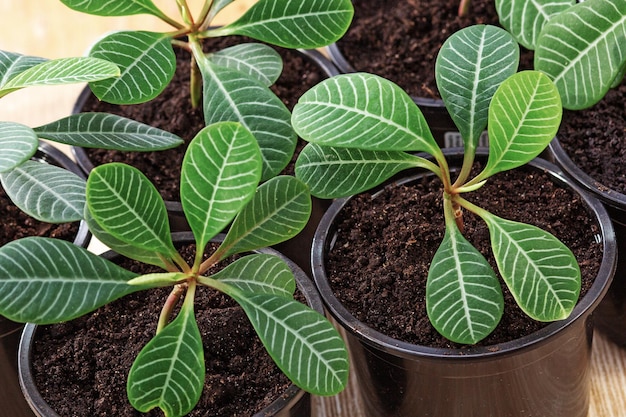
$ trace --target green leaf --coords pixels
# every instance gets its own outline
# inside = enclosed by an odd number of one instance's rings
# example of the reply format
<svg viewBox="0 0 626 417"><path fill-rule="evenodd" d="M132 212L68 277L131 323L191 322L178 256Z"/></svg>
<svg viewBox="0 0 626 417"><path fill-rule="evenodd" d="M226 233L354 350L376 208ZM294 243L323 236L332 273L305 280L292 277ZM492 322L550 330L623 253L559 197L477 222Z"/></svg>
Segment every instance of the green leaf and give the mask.
<svg viewBox="0 0 626 417"><path fill-rule="evenodd" d="M59 239L29 237L8 243L0 248L0 314L14 321L47 324L70 320L85 314L116 299L143 288L129 286L126 282L137 275L89 252L85 249Z"/></svg>
<svg viewBox="0 0 626 417"><path fill-rule="evenodd" d="M281 74L283 67L283 62L281 56L272 48L264 44L250 43L245 43L226 48L208 56L211 62L216 65L237 70L252 78L256 79L268 87L275 83Z"/></svg>
<svg viewBox="0 0 626 417"><path fill-rule="evenodd" d="M307 186L296 178L289 176L278 176L261 185L253 198L236 217L229 231L220 248L220 252L226 252L219 258L222 259L232 254L245 252L274 245L287 240L299 233L307 223L311 212L311 197Z"/></svg>
<svg viewBox="0 0 626 417"><path fill-rule="evenodd" d="M225 7L232 3L233 3L234 0L213 0L209 13L206 20L204 21L212 22L215 16Z"/></svg>
<svg viewBox="0 0 626 417"><path fill-rule="evenodd" d="M252 294L271 294L288 298L292 298L295 290L295 281L293 273L289 267L283 260L276 256L267 254L253 254L241 258L230 264L226 268L211 276L211 278L227 284L241 291ZM199 282L203 283L203 277L199 277Z"/></svg>
<svg viewBox="0 0 626 417"><path fill-rule="evenodd" d="M546 23L554 16L566 10L573 5L576 4L576 0L557 0L543 1L535 0L531 1L525 0L496 0L495 3L500 23L507 31L511 33L518 43L530 50L534 50L536 46L539 35Z"/></svg>
<svg viewBox="0 0 626 417"><path fill-rule="evenodd" d="M437 57L435 70L437 85L446 107L463 138L466 149L476 149L479 139L487 124L490 102L498 86L517 71L519 60L519 48L512 36L502 29L494 26L476 25L458 31L448 38L441 48Z"/></svg>
<svg viewBox="0 0 626 417"><path fill-rule="evenodd" d="M153 251L147 250L133 246L116 238L100 226L95 220L86 206L85 209L84 218L92 235L107 247L119 254L128 258L136 260L149 265L155 265L165 270L168 268L164 261L163 257Z"/></svg>
<svg viewBox="0 0 626 417"><path fill-rule="evenodd" d="M126 16L140 14L151 14L157 16L163 15L151 0L60 0L63 4L72 9L84 13L101 16Z"/></svg>
<svg viewBox="0 0 626 417"><path fill-rule="evenodd" d="M181 145L184 141L179 137L166 131L123 117L107 113L79 113L33 129L39 137L72 146L119 150L124 151L152 151L168 149Z"/></svg>
<svg viewBox="0 0 626 417"><path fill-rule="evenodd" d="M0 174L2 185L7 194L16 206L30 216L42 221L50 223L60 223L73 222L82 220L85 207L85 180L69 170L45 163L31 161L27 161L18 167L6 173Z"/></svg>
<svg viewBox="0 0 626 417"><path fill-rule="evenodd" d="M249 77L237 70L213 65L207 60L199 60L198 64L203 76L204 117L207 126L219 122L229 121L240 123L251 132L258 142L261 149L263 160L262 180L266 180L275 176L289 163L295 150L297 138L290 124L291 114L282 101L267 87L257 80Z"/></svg>
<svg viewBox="0 0 626 417"><path fill-rule="evenodd" d="M245 293L232 295L245 311L265 347L278 366L295 385L315 395L334 395L346 387L348 375L348 357L343 340L334 327L320 314L295 300L276 295L264 294L253 295Z"/></svg>
<svg viewBox="0 0 626 417"><path fill-rule="evenodd" d="M292 123L297 133L307 141L321 145L385 151L423 151L433 154L440 153L423 115L409 95L392 82L375 75L363 73L355 73L336 76L323 81L312 88L303 95L293 110Z"/></svg>
<svg viewBox="0 0 626 417"><path fill-rule="evenodd" d="M75 58L63 58L52 60L42 62L23 71L13 77L0 87L0 97L22 88L37 86L47 86L71 84L104 80L120 76L120 69L114 64L103 59L87 57L79 57Z"/></svg>
<svg viewBox="0 0 626 417"><path fill-rule="evenodd" d="M134 104L146 102L154 98L162 92L172 79L176 68L176 59L169 35L144 31L124 31L113 33L102 39L93 46L89 54L93 57L105 59L118 65L122 72L119 78L90 83L90 88L99 99L113 104Z"/></svg>
<svg viewBox="0 0 626 417"><path fill-rule="evenodd" d="M199 248L204 248L210 239L225 228L253 196L260 180L262 162L258 144L249 131L237 123L224 122L211 125L200 131L189 146L183 161L181 176L181 202L186 216Z"/></svg>
<svg viewBox="0 0 626 417"><path fill-rule="evenodd" d="M403 170L419 166L419 158L405 152L372 151L356 149L327 147L309 143L301 151L296 162L295 171L296 177L306 183L311 190L311 194L319 198L329 199L343 197L356 194L369 189L385 181L395 174Z"/></svg>
<svg viewBox="0 0 626 417"><path fill-rule="evenodd" d="M539 321L553 321L567 318L578 301L581 284L580 270L574 255L566 246L550 233L531 225L506 220L487 213L481 215L488 225L493 249L500 273L520 307L530 317Z"/></svg>
<svg viewBox="0 0 626 417"><path fill-rule="evenodd" d="M483 255L465 239L453 221L447 221L444 238L432 261L429 271L426 288L426 305L429 318L436 330L449 340L464 344L475 344L491 333L499 323L504 309L504 300L497 276Z"/></svg>
<svg viewBox="0 0 626 417"><path fill-rule="evenodd" d="M560 124L562 113L560 97L554 85L547 76L537 71L524 71L514 75L505 81L495 93L490 107L488 131L489 135L489 155L488 162L483 172L479 175L480 179L484 179L498 172L512 169L525 164L540 154L554 137Z"/></svg>
<svg viewBox="0 0 626 417"><path fill-rule="evenodd" d="M544 28L540 35L535 53L535 69L546 73L555 83L561 96L565 108L575 110L589 107L603 98L626 62L626 0L589 0L574 5L566 11L552 18Z"/></svg>
<svg viewBox="0 0 626 417"><path fill-rule="evenodd" d="M39 143L38 137L30 127L17 123L0 121L0 173L6 172L28 160L36 153Z"/></svg>
<svg viewBox="0 0 626 417"><path fill-rule="evenodd" d="M48 60L40 57L28 56L0 50L0 87L5 85L12 78L30 68Z"/></svg>
<svg viewBox="0 0 626 417"><path fill-rule="evenodd" d="M147 412L156 407L161 408L167 417L178 417L186 415L195 407L201 395L205 378L205 369L204 356L201 335L194 317L193 304L193 296L187 295L191 302L185 302L178 316L152 339L141 351L135 360L128 376L127 389L128 398L132 405L141 412Z"/></svg>
<svg viewBox="0 0 626 417"><path fill-rule="evenodd" d="M278 0L260 0L235 22L221 28L209 31L210 36L220 36L236 34L246 36L272 44L288 48L314 49L328 45L338 40L347 30L351 22L354 12L351 0L324 0L302 1Z"/></svg>
<svg viewBox="0 0 626 417"><path fill-rule="evenodd" d="M143 250L156 252L166 257L172 258L177 253L172 242L169 227L169 221L165 205L160 195L152 183L136 168L120 163L111 163L96 167L91 172L87 181L87 202L88 208L95 221L106 231L117 239Z"/></svg>

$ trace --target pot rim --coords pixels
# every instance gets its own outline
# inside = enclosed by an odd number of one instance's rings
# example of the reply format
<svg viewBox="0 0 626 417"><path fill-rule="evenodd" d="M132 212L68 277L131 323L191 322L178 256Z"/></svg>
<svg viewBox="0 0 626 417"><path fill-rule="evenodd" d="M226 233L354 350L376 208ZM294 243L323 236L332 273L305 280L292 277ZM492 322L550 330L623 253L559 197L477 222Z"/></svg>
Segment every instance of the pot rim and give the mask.
<svg viewBox="0 0 626 417"><path fill-rule="evenodd" d="M549 146L557 164L579 185L588 192L600 199L601 201L614 207L624 209L626 206L626 195L607 186L596 180L578 166L570 157L556 137L552 141Z"/></svg>
<svg viewBox="0 0 626 417"><path fill-rule="evenodd" d="M405 358L444 358L450 361L467 361L482 358L499 358L510 355L544 342L552 335L567 327L580 318L590 313L600 302L606 293L615 273L617 261L617 253L614 229L607 210L600 201L579 187L555 165L541 158L536 158L527 165L549 174L557 184L568 186L580 195L589 212L598 222L599 230L595 239L603 243L603 254L599 270L593 284L586 294L578 303L567 319L551 323L539 330L521 338L489 346L469 346L461 349L455 348L439 348L417 345L389 337L358 320L348 311L334 295L328 281L324 267L324 253L331 238L330 231L338 214L352 197L348 197L335 200L322 219L314 237L311 259L314 281L328 311L345 329L362 342L377 349ZM458 148L450 148L443 151L446 156L462 155L463 150ZM486 150L479 150L476 155L484 156L488 154ZM414 176L424 175L421 173Z"/></svg>
<svg viewBox="0 0 626 417"><path fill-rule="evenodd" d="M44 400L36 386L31 365L32 346L38 325L31 323L26 323L19 342L18 355L18 373L21 390L27 402L33 411L40 417L60 417ZM274 249L270 248L263 248L252 252L276 255L286 262L294 274L298 288L302 291L308 305L320 314L324 313L323 303L317 292L315 285L303 270L293 261ZM268 417L275 416L278 412L299 402L304 396L310 394L291 383L272 403L250 417ZM171 234L174 241L186 243L195 242L192 232L175 232ZM100 255L109 260L118 255L115 251L109 250ZM211 240L211 242L223 240L225 234L220 234Z"/></svg>

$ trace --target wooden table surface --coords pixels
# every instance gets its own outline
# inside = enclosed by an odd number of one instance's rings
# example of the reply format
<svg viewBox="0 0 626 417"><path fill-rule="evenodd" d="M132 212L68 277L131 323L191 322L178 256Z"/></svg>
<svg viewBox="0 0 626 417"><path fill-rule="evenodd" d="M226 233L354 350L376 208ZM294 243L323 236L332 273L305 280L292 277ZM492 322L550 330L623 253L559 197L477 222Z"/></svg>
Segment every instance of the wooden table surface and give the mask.
<svg viewBox="0 0 626 417"><path fill-rule="evenodd" d="M0 16L4 17L0 31L0 49L30 55L55 58L83 55L89 46L102 34L112 30L127 29L167 30L167 26L155 18L148 16L136 16L111 18L88 16L69 10L59 0L0 0ZM626 417L626 350L617 347L596 332L593 345L592 398L589 417ZM0 100L0 120L18 122L34 127L53 121L70 113L75 100L83 86L71 86L34 88L13 93ZM349 387L343 394L332 398L314 399L314 407L318 416L337 417L358 416L358 404L353 403ZM227 8L216 23L222 24L230 21L257 0L237 0ZM174 0L153 0L161 9L176 13ZM5 388L0 386L0 403L13 397L16 393L1 392ZM10 408L10 404L0 404L0 417L9 417L14 414L5 414ZM201 0L188 0L190 6L196 10ZM69 29L77 29L73 34Z"/></svg>

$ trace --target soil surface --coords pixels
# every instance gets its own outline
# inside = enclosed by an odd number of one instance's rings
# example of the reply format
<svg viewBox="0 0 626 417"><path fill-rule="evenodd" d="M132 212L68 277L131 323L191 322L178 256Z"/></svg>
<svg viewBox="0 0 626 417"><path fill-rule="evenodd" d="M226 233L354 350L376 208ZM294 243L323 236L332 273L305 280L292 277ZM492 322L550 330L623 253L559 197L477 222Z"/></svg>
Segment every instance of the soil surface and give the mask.
<svg viewBox="0 0 626 417"><path fill-rule="evenodd" d="M564 111L562 123L557 136L560 143L575 164L595 180L613 190L626 194L626 83L622 83L618 88L609 91L601 101L591 108L577 111Z"/></svg>
<svg viewBox="0 0 626 417"><path fill-rule="evenodd" d="M140 350L154 335L159 312L169 292L169 287L132 294L80 318L66 323L39 327L33 353L33 366L36 383L44 399L63 417L106 416L115 417L164 416L158 409L145 414L139 413L128 402L126 394L126 381L132 362ZM289 387L289 381L273 362L258 338L242 309L227 296L205 287L198 287L196 295L196 316L203 340L207 373L204 390L198 406L188 415L199 417L248 417L268 405ZM158 268L150 267L125 259L120 265L137 273L158 272ZM186 259L192 259L195 247L189 244L180 251Z"/></svg>
<svg viewBox="0 0 626 417"><path fill-rule="evenodd" d="M328 257L326 268L331 285L338 298L355 317L375 329L396 339L425 346L458 348L462 346L449 342L437 333L426 316L425 299L425 282L430 262L444 235L443 212L441 202L442 188L439 179L428 179L409 185L398 185L387 188L373 200L371 194L365 193L354 198L340 215L336 244ZM579 197L569 190L555 184L543 172L516 170L498 174L479 190L468 194L465 198L501 217L535 225L555 235L573 251L580 265L583 278L581 296L586 293L597 273L603 249L593 238L600 231L582 204ZM492 345L530 334L545 325L529 319L515 303L503 282L505 298L504 316L495 331L479 344ZM476 246L495 269L495 263L490 248L489 232L484 222L465 210L465 237Z"/></svg>
<svg viewBox="0 0 626 417"><path fill-rule="evenodd" d="M412 96L440 99L436 85L434 71L436 58L441 46L450 35L463 28L476 24L489 24L499 26L499 21L493 0L472 0L469 15L462 17L458 16L459 0L353 0L355 11L354 19L347 33L336 43L342 54L354 69L380 75L396 83ZM523 49L520 68L527 69L532 67L532 53Z"/></svg>
<svg viewBox="0 0 626 417"><path fill-rule="evenodd" d="M189 97L189 82L190 54L176 47L177 61L177 68L175 76L163 93L150 102L136 105L121 106L100 102L93 96L88 99L82 111L86 112L93 111L113 113L145 123L176 134L181 137L188 143L204 126L203 113L200 108L193 109ZM155 185L164 199L171 201L179 201L179 186L180 170L186 147L186 143L174 149L156 152L138 153L113 151L98 149L88 149L87 154L95 166L110 162L124 162L141 170ZM317 65L297 51L275 47L284 60L283 71L279 79L271 88L283 101L290 111L301 95L310 88L327 77L324 71ZM207 50L219 50L236 44L253 40L237 36L212 39L207 42ZM286 168L285 174L294 173L292 164Z"/></svg>

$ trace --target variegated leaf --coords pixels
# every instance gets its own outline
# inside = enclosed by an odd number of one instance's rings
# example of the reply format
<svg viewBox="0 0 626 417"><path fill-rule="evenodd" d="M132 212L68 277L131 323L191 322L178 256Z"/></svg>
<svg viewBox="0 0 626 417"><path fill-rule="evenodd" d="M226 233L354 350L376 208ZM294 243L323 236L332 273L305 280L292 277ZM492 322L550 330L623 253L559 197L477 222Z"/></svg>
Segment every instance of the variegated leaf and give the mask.
<svg viewBox="0 0 626 417"><path fill-rule="evenodd" d="M120 75L120 70L115 64L103 59L88 57L78 57L76 58L63 58L45 61L31 67L19 73L6 82L0 89L0 97L4 96L14 91L28 87L61 85L95 81L116 78Z"/></svg>
<svg viewBox="0 0 626 417"><path fill-rule="evenodd" d="M134 407L141 412L146 412L159 406L167 417L181 417L188 414L196 405L201 395L204 384L205 374L204 354L201 335L195 320L193 305L193 295L188 293L186 300L177 317L154 337L141 351L135 360L129 373L127 385L127 392L129 400Z"/></svg>
<svg viewBox="0 0 626 417"><path fill-rule="evenodd" d="M344 342L334 327L320 314L295 300L276 295L239 293L233 296L245 311L265 347L278 366L295 385L315 395L333 395L344 389L347 383L348 373L348 357Z"/></svg>
<svg viewBox="0 0 626 417"><path fill-rule="evenodd" d="M14 204L27 214L41 221L52 223L60 223L73 222L82 220L85 207L85 191L86 181L71 171L59 167L44 163L32 161L27 161L14 169L0 175L3 188Z"/></svg>
<svg viewBox="0 0 626 417"><path fill-rule="evenodd" d="M495 3L500 23L505 29L511 33L518 43L530 50L534 50L540 33L547 22L554 16L566 10L577 2L575 0L496 0Z"/></svg>
<svg viewBox="0 0 626 417"><path fill-rule="evenodd" d="M30 127L17 123L0 121L0 173L9 171L32 157L36 153L39 143L38 137Z"/></svg>
<svg viewBox="0 0 626 417"><path fill-rule="evenodd" d="M491 333L499 323L504 309L504 299L497 276L485 258L472 244L468 242L456 226L453 220L446 222L446 231L442 242L433 259L429 270L426 289L426 305L429 319L437 331L449 340L464 344L475 344Z"/></svg>
<svg viewBox="0 0 626 417"><path fill-rule="evenodd" d="M172 79L176 68L176 59L169 35L165 34L143 31L124 31L113 33L105 37L95 44L89 52L89 56L105 59L118 65L122 73L119 78L90 83L90 88L99 99L113 104L135 104L148 101L160 94Z"/></svg>
<svg viewBox="0 0 626 417"><path fill-rule="evenodd" d="M0 248L0 314L14 321L47 324L70 320L85 314L105 304L132 292L144 289L139 286L131 286L126 283L136 275L82 248L60 239L29 237L8 243Z"/></svg>
<svg viewBox="0 0 626 417"><path fill-rule="evenodd" d="M11 79L22 72L30 68L46 61L46 59L32 56L27 56L15 53L4 51L0 51L0 88L6 84Z"/></svg>
<svg viewBox="0 0 626 417"><path fill-rule="evenodd" d="M355 73L336 76L323 81L312 88L303 95L293 110L292 123L297 133L307 141L321 145L385 151L424 151L434 155L440 153L422 113L409 95L392 82L375 75L364 73Z"/></svg>
<svg viewBox="0 0 626 417"><path fill-rule="evenodd" d="M260 180L262 163L258 144L250 132L238 123L230 122L223 122L210 125L199 132L189 146L183 161L181 176L181 201L185 215L194 234L198 248L204 248L208 241L227 226L253 196Z"/></svg>
<svg viewBox="0 0 626 417"><path fill-rule="evenodd" d="M292 176L278 176L262 184L258 189L254 197L237 216L219 250L220 260L234 253L241 253L273 245L285 241L298 234L304 227L308 221L311 211L311 197L307 186Z"/></svg>
<svg viewBox="0 0 626 417"><path fill-rule="evenodd" d="M163 130L129 119L120 116L107 113L79 113L33 129L39 137L72 146L122 150L123 151L152 151L168 149L181 145L184 141L178 136Z"/></svg>
<svg viewBox="0 0 626 417"><path fill-rule="evenodd" d="M437 85L446 107L463 138L466 149L470 152L477 147L481 135L487 125L490 102L498 86L517 71L519 60L519 48L512 36L501 28L487 25L475 25L456 32L443 44L437 57L435 70Z"/></svg>
<svg viewBox="0 0 626 417"><path fill-rule="evenodd" d="M553 321L567 318L577 303L581 285L580 270L575 257L569 249L553 235L534 226L503 219L490 214L481 214L489 228L493 251L500 273L521 309L532 318L539 321Z"/></svg>
<svg viewBox="0 0 626 417"><path fill-rule="evenodd" d="M292 298L295 290L295 281L293 273L289 267L283 260L276 256L268 254L253 254L241 258L230 264L225 268L210 277L246 293L263 294L271 294L288 298ZM203 282L204 277L200 277L199 282Z"/></svg>
<svg viewBox="0 0 626 417"><path fill-rule="evenodd" d="M587 108L600 100L614 83L626 63L626 0L587 0L573 6L564 12L552 18L544 28L540 35L535 53L535 69L546 73L555 83L561 96L564 107L573 110Z"/></svg>
<svg viewBox="0 0 626 417"><path fill-rule="evenodd" d="M259 144L263 160L262 180L267 180L281 172L291 159L295 150L297 138L291 126L290 121L291 114L280 99L267 87L260 82L243 74L239 71L228 68L213 65L207 60L198 60L203 79L204 114L206 126L223 121L239 122L253 134Z"/></svg>
<svg viewBox="0 0 626 417"><path fill-rule="evenodd" d="M160 195L152 183L137 169L128 165L119 163L111 163L98 166L92 170L88 178L86 191L88 208L95 221L106 231L121 241L146 251L152 251L172 259L177 253L173 245L169 228L169 222L166 207Z"/></svg>
<svg viewBox="0 0 626 417"><path fill-rule="evenodd" d="M163 15L151 0L59 0L68 7L77 11L94 15L105 16L125 16L139 14L151 14L157 16Z"/></svg>
<svg viewBox="0 0 626 417"><path fill-rule="evenodd" d="M249 76L258 80L266 86L270 86L275 83L281 74L283 67L282 57L272 48L264 44L252 43L245 43L223 49L213 54L208 55L208 58L216 65L237 70Z"/></svg>
<svg viewBox="0 0 626 417"><path fill-rule="evenodd" d="M488 128L489 136L489 154L488 163L479 177L481 181L498 172L512 169L525 164L540 154L554 137L560 124L562 113L561 101L555 86L547 76L537 71L524 71L514 75L505 81L495 93L490 107Z"/></svg>
<svg viewBox="0 0 626 417"><path fill-rule="evenodd" d="M311 194L317 197L327 199L338 198L356 194L369 189L385 181L395 174L403 170L419 166L420 158L405 152L381 151L372 151L356 149L321 146L310 142L301 151L296 162L295 171L296 177L308 185L311 190Z"/></svg>
<svg viewBox="0 0 626 417"><path fill-rule="evenodd" d="M328 45L338 40L348 29L354 12L351 0L318 0L302 1L280 0L259 0L247 12L236 21L223 27L209 31L210 36L221 36L234 34L248 36L272 44L289 48L313 49Z"/></svg>

